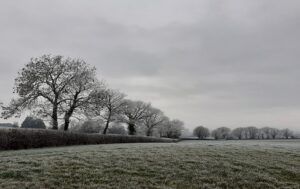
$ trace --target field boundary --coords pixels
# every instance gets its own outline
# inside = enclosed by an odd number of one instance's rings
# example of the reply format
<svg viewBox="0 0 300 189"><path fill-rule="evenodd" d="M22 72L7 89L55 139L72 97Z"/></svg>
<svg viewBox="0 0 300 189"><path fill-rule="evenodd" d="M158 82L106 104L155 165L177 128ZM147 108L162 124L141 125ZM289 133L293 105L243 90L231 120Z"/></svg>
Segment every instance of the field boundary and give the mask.
<svg viewBox="0 0 300 189"><path fill-rule="evenodd" d="M127 143L168 143L177 142L178 140L174 139L139 136L119 135L110 135L94 134L90 134L71 132L67 132L54 130L44 129L19 129L11 128L9 129L0 129L0 150L11 150L24 149L37 148L48 147L67 146L76 145L99 144Z"/></svg>

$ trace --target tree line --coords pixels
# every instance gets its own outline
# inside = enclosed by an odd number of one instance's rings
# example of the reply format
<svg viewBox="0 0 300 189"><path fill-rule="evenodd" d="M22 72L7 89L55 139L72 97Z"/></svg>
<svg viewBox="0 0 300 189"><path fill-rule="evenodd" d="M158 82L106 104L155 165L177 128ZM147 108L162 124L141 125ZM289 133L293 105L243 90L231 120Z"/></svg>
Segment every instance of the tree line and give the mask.
<svg viewBox="0 0 300 189"><path fill-rule="evenodd" d="M268 127L258 128L253 126L236 128L232 130L229 128L225 127L221 127L214 130L210 132L208 128L201 126L199 126L194 129L193 134L200 139L205 139L209 137L211 137L217 140L221 139L225 140L232 139L237 139L241 140L246 139L280 139L278 138L285 139L293 138L296 136L294 136L292 131L286 128L281 130L274 128Z"/></svg>
<svg viewBox="0 0 300 189"><path fill-rule="evenodd" d="M7 106L2 105L1 117L5 119L13 117L20 117L24 111L29 111L35 116L44 120L50 120L50 127L56 131L61 127L64 131L68 131L73 120L97 120L103 124L102 134L106 134L112 124L125 124L129 135L136 135L138 130L143 130L144 134L148 136L158 135L162 137L177 138L180 136L184 126L183 122L179 120L172 120L166 116L163 112L149 103L127 99L125 94L116 90L109 88L103 81L97 78L96 68L88 64L82 59L65 58L62 56L43 55L43 56L31 59L20 72L18 72L13 91L19 97L12 99Z"/></svg>

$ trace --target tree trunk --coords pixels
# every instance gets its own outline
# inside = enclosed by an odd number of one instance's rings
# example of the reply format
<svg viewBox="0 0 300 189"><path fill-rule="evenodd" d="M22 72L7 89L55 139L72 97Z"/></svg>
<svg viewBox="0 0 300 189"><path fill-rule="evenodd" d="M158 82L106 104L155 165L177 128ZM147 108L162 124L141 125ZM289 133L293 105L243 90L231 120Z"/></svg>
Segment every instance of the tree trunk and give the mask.
<svg viewBox="0 0 300 189"><path fill-rule="evenodd" d="M135 135L136 133L135 124L133 123L128 123L128 134L131 135Z"/></svg>
<svg viewBox="0 0 300 189"><path fill-rule="evenodd" d="M68 115L66 115L64 119L65 119L64 127L64 131L67 131L69 127L70 121L70 116Z"/></svg>
<svg viewBox="0 0 300 189"><path fill-rule="evenodd" d="M107 132L109 125L111 117L111 113L109 113L108 119L107 119L105 127L103 131L104 136Z"/></svg>
<svg viewBox="0 0 300 189"><path fill-rule="evenodd" d="M149 128L146 133L147 136L152 136L152 130Z"/></svg>
<svg viewBox="0 0 300 189"><path fill-rule="evenodd" d="M54 105L53 108L52 117L51 115L52 119L52 129L57 130L58 130L58 117L57 113L58 109L57 105Z"/></svg>
<svg viewBox="0 0 300 189"><path fill-rule="evenodd" d="M72 105L71 105L69 110L66 113L64 119L65 119L64 130L65 131L67 131L69 127L70 121L70 119L73 113L76 108L78 96L80 93L80 91L78 91L74 96Z"/></svg>
<svg viewBox="0 0 300 189"><path fill-rule="evenodd" d="M64 131L67 131L69 127L70 121L70 119L75 109L75 106L72 106L69 111L65 114L64 121L65 121L64 126Z"/></svg>

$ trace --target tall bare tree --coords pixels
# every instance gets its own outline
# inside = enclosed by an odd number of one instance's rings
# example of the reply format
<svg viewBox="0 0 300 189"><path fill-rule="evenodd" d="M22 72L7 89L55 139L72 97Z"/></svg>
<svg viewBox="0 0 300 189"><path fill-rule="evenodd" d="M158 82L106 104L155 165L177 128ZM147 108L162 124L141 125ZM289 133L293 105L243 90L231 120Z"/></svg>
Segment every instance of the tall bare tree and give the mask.
<svg viewBox="0 0 300 189"><path fill-rule="evenodd" d="M120 91L109 89L105 89L100 87L99 89L95 91L92 95L92 100L93 104L91 106L87 111L91 113L92 115L96 116L100 116L105 122L105 126L102 134L106 134L108 130L110 123L119 119L120 114L122 114L123 108L125 106L125 102L124 100L125 94L118 92Z"/></svg>
<svg viewBox="0 0 300 189"><path fill-rule="evenodd" d="M14 92L19 96L17 99L12 99L9 106L3 107L2 118L8 118L14 116L19 116L22 111L26 109L35 109L40 114L45 117L51 117L52 121L52 129L58 129L58 121L59 115L64 114L65 128L67 130L69 120L75 110L86 102L87 93L92 83L96 82L95 75L95 68L91 67L82 60L77 59L65 58L61 56L44 55L38 58L32 58L18 74L18 76L15 80Z"/></svg>
<svg viewBox="0 0 300 189"><path fill-rule="evenodd" d="M63 103L61 103L61 108L64 113L64 130L68 130L70 122L70 119L74 113L85 109L85 107L89 105L92 101L92 93L97 85L102 85L100 81L99 83L96 78L95 68L90 66L83 61L78 59L73 61L71 65L70 64L69 71L73 74L73 79L69 81L69 85L67 87L67 92L63 94Z"/></svg>
<svg viewBox="0 0 300 189"><path fill-rule="evenodd" d="M125 101L124 99L123 114L123 122L125 122L128 126L128 133L129 135L133 135L136 134L136 124L138 124L142 122L142 120L143 120L149 116L148 111L151 105L149 103L145 103L141 101L134 101L126 99Z"/></svg>
<svg viewBox="0 0 300 189"><path fill-rule="evenodd" d="M150 107L149 108L146 114L149 116L146 116L144 120L143 119L143 124L146 128L146 135L148 136L152 136L153 132L153 130L166 121L167 121L167 118L162 111L156 108Z"/></svg>

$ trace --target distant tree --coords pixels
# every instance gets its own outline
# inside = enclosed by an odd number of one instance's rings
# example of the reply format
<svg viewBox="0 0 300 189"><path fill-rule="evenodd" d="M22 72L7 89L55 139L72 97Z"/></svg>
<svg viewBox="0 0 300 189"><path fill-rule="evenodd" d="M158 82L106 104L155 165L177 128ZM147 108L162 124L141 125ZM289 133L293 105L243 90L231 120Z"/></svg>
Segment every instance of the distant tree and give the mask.
<svg viewBox="0 0 300 189"><path fill-rule="evenodd" d="M245 128L246 132L246 135L247 139L257 139L258 137L259 130L255 127L254 126L250 126L250 127Z"/></svg>
<svg viewBox="0 0 300 189"><path fill-rule="evenodd" d="M293 134L292 130L291 132L288 128L281 130L281 132L284 138L287 139L292 138Z"/></svg>
<svg viewBox="0 0 300 189"><path fill-rule="evenodd" d="M184 129L184 122L175 119L175 120L170 121L166 121L163 125L159 126L159 133L161 137L174 138L179 138L181 136L182 132Z"/></svg>
<svg viewBox="0 0 300 189"><path fill-rule="evenodd" d="M209 129L202 126L199 126L195 128L193 132L194 136L198 137L200 139L204 139L210 135L209 130Z"/></svg>
<svg viewBox="0 0 300 189"><path fill-rule="evenodd" d="M222 127L218 128L212 131L212 135L214 138L218 140L219 139L228 139L228 138L230 134L230 129L226 127Z"/></svg>
<svg viewBox="0 0 300 189"><path fill-rule="evenodd" d="M126 134L126 129L124 128L125 127L119 124L115 123L108 129L108 133L111 134L127 135Z"/></svg>
<svg viewBox="0 0 300 189"><path fill-rule="evenodd" d="M268 127L264 127L260 129L261 135L262 137L260 138L265 139L271 139L271 129L273 128Z"/></svg>
<svg viewBox="0 0 300 189"><path fill-rule="evenodd" d="M275 128L270 128L270 134L272 139L275 139L280 133L281 132L277 129Z"/></svg>
<svg viewBox="0 0 300 189"><path fill-rule="evenodd" d="M144 119L150 115L146 114L148 113L148 110L151 105L149 103L145 103L141 101L137 101L127 100L128 99L124 100L124 104L122 112L122 121L128 125L128 134L131 135L135 135L136 133L136 124L141 124Z"/></svg>
<svg viewBox="0 0 300 189"><path fill-rule="evenodd" d="M92 113L92 114L96 116L100 116L105 122L105 126L102 134L106 134L108 130L110 123L118 120L119 119L125 105L125 101L124 100L125 94L118 92L120 91L109 89L105 89L100 87L100 90L95 90L92 95L92 107L89 107L88 111Z"/></svg>
<svg viewBox="0 0 300 189"><path fill-rule="evenodd" d="M14 123L13 124L11 123L0 123L0 128L15 128L20 127Z"/></svg>
<svg viewBox="0 0 300 189"><path fill-rule="evenodd" d="M245 134L245 128L240 127L238 128L237 128L233 130L232 131L231 133L233 137L235 137L239 139L240 140L244 138Z"/></svg>
<svg viewBox="0 0 300 189"><path fill-rule="evenodd" d="M266 135L261 127L260 129L259 127L258 132L258 139L265 139L266 137Z"/></svg>
<svg viewBox="0 0 300 189"><path fill-rule="evenodd" d="M18 73L18 77L15 80L15 85L14 92L18 94L19 98L12 100L9 106L3 107L2 118L8 118L14 116L20 116L21 111L25 109L33 109L36 114L47 117L50 116L52 119L52 129L58 129L58 119L59 115L62 115L64 120L64 130L68 130L70 119L74 112L89 102L89 93L94 88L93 85L96 81L95 74L95 68L90 66L82 60L78 59L64 58L60 56L45 55L38 58L32 58L30 62Z"/></svg>
<svg viewBox="0 0 300 189"><path fill-rule="evenodd" d="M145 117L142 122L145 127L146 136L152 136L153 134L153 130L161 125L166 121L167 121L167 117L164 115L162 111L156 108L150 107L149 107L146 114L149 115Z"/></svg>
<svg viewBox="0 0 300 189"><path fill-rule="evenodd" d="M30 117L26 117L21 126L21 128L29 128L42 129L46 129L46 127L43 121L43 120L36 118Z"/></svg>
<svg viewBox="0 0 300 189"><path fill-rule="evenodd" d="M269 127L262 127L264 128L260 129L260 132L263 132L263 137L261 138L266 139L274 139L279 136L280 132L278 129Z"/></svg>

